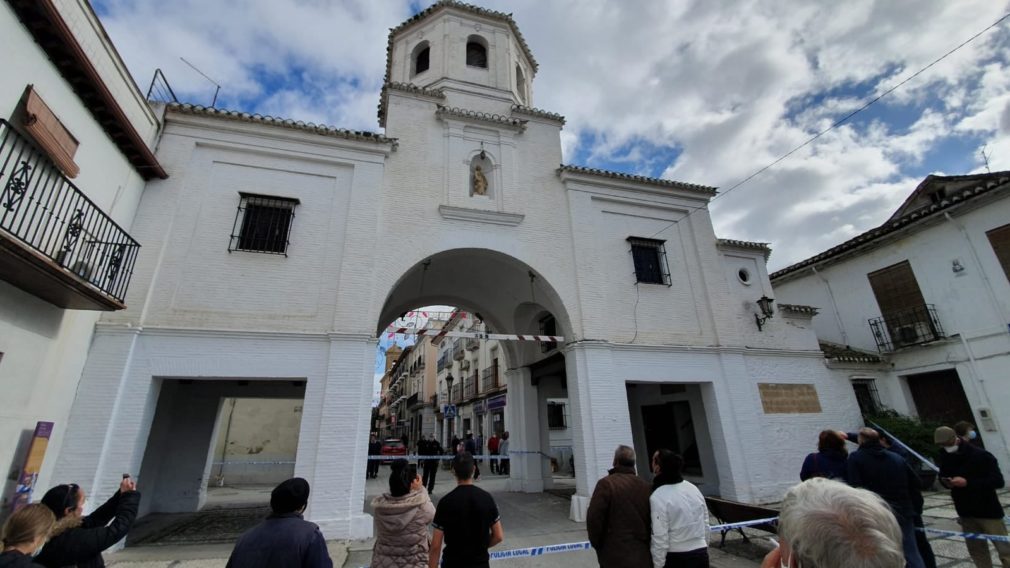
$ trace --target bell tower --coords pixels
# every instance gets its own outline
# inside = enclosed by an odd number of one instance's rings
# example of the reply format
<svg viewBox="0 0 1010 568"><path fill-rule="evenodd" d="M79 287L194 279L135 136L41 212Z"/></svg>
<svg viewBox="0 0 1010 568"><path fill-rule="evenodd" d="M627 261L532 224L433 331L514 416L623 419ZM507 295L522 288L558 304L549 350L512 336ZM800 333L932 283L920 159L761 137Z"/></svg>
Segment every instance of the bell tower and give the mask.
<svg viewBox="0 0 1010 568"><path fill-rule="evenodd" d="M532 81L538 66L511 15L449 0L442 0L391 30L387 50L387 65L386 82L408 84L427 89L437 89L445 93L448 106L508 115L512 105L532 106Z"/></svg>

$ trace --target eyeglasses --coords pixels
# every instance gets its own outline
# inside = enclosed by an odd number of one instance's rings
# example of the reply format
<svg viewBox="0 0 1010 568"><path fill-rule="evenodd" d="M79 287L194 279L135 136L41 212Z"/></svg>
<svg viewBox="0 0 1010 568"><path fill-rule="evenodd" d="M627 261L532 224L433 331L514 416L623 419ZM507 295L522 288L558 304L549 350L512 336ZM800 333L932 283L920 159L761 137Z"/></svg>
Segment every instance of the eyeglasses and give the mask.
<svg viewBox="0 0 1010 568"><path fill-rule="evenodd" d="M72 505L75 510L77 507L77 497L79 493L79 485L72 483L67 485L69 488L65 497L60 511L63 512Z"/></svg>

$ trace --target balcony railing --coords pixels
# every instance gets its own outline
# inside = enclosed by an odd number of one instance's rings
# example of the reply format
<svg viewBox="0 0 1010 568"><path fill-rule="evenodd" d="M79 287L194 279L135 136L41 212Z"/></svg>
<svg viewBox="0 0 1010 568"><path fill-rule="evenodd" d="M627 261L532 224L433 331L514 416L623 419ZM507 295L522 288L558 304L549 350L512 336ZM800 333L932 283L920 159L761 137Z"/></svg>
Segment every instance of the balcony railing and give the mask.
<svg viewBox="0 0 1010 568"><path fill-rule="evenodd" d="M454 340L452 348L453 358L457 360L461 360L465 357L465 353L462 338L458 338Z"/></svg>
<svg viewBox="0 0 1010 568"><path fill-rule="evenodd" d="M477 381L475 375L472 375L464 380L464 399L468 400L477 397Z"/></svg>
<svg viewBox="0 0 1010 568"><path fill-rule="evenodd" d="M458 403L462 401L461 394L461 384L456 384L452 386L451 395L451 403Z"/></svg>
<svg viewBox="0 0 1010 568"><path fill-rule="evenodd" d="M440 372L445 368L449 359L447 356L448 352L440 356L437 362L437 371Z"/></svg>
<svg viewBox="0 0 1010 568"><path fill-rule="evenodd" d="M878 318L869 319L869 324L880 352L889 352L908 346L922 344L942 339L945 335L936 313L935 306L930 303L891 313Z"/></svg>
<svg viewBox="0 0 1010 568"><path fill-rule="evenodd" d="M479 348L480 344L480 338L466 338L466 349L471 350L475 350Z"/></svg>
<svg viewBox="0 0 1010 568"><path fill-rule="evenodd" d="M0 271L9 282L58 306L75 309L112 310L125 308L124 301L140 245L59 171L52 161L27 138L18 133L7 121L0 118L0 249L8 249L0 253Z"/></svg>
<svg viewBox="0 0 1010 568"><path fill-rule="evenodd" d="M493 367L486 367L481 373L481 392L488 392L498 387L497 386L493 372Z"/></svg>

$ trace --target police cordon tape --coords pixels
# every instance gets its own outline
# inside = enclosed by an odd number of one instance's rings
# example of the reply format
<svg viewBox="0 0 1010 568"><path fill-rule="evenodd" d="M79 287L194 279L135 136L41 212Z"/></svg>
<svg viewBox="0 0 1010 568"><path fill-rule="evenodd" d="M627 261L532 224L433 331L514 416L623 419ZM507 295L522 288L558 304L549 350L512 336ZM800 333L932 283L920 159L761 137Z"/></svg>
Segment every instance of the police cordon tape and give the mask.
<svg viewBox="0 0 1010 568"><path fill-rule="evenodd" d="M500 551L489 551L490 561L498 560L539 556L588 550L592 547L588 541L575 542L543 546L522 548ZM998 535L992 535L977 533L967 533L926 527L916 529L925 532L929 532L945 536L969 539L988 540L998 542L1010 542L1010 537ZM734 530L756 525L778 523L778 516L735 523L729 523L709 526L709 531L714 532ZM364 566L360 568L370 568Z"/></svg>
<svg viewBox="0 0 1010 568"><path fill-rule="evenodd" d="M452 460L456 455L451 453L443 455L393 455L389 454L381 455L368 455L368 460L377 460L386 461L400 459L405 459L409 461L426 460ZM529 455L539 455L547 459L552 457L540 451L510 450L508 454L483 454L473 455L474 460L488 460L492 459L496 460L507 459Z"/></svg>

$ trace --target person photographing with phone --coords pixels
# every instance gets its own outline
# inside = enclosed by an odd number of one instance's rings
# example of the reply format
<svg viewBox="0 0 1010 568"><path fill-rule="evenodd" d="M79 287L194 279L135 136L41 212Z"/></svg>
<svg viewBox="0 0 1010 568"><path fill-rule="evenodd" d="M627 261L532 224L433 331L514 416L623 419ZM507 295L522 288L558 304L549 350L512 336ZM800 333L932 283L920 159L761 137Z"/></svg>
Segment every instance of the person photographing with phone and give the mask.
<svg viewBox="0 0 1010 568"><path fill-rule="evenodd" d="M83 515L86 498L85 490L80 485L72 483L56 486L47 491L41 500L54 514L57 520L50 539L34 561L48 568L75 566L79 568L103 568L105 564L101 553L115 544L126 536L137 516L141 495L136 489L136 483L128 474L124 474L117 492L88 516Z"/></svg>
<svg viewBox="0 0 1010 568"><path fill-rule="evenodd" d="M934 441L941 449L938 462L940 467L939 476L941 484L951 490L951 496L963 531L969 533L980 533L992 535L1007 536L1007 531L1003 519L1004 513L996 491L1006 485L997 461L992 454L967 442L951 428L942 425L934 431ZM992 566L987 541L979 539L965 539L968 552L976 566L986 568ZM1003 567L1010 568L1010 543L993 541Z"/></svg>

